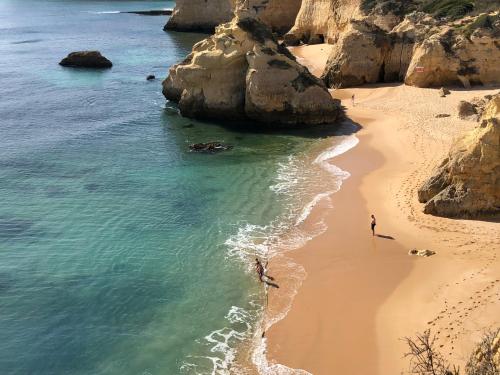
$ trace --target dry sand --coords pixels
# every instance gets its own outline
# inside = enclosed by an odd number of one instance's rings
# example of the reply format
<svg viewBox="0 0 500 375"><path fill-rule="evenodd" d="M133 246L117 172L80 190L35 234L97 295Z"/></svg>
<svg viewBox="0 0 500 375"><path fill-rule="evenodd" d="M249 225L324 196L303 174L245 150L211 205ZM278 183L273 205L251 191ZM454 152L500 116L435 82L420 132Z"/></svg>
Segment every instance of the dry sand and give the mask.
<svg viewBox="0 0 500 375"><path fill-rule="evenodd" d="M333 95L342 100L349 117L363 127L357 134L361 144L335 159L334 164L352 173L339 192L332 197L333 209L321 204L316 207L309 219L312 223L319 216L325 216L328 230L299 249L286 255L290 260L303 266L307 275L286 317L272 326L267 333L269 361L316 374L390 375L403 373L407 368L407 361L402 358L406 348L402 338L430 328L437 337L437 345L451 361L462 366L474 344L488 327L500 327L500 227L497 222L454 220L424 215L417 199L417 189L446 154L453 140L478 124L457 119L456 110L459 101L495 92L499 89L470 91L454 90L447 98L440 98L436 90L415 88L398 85L336 90ZM321 73L327 47L311 46L293 50L317 76ZM270 292L270 311L276 312L283 307L287 287ZM271 264L271 270L284 285L290 276L277 260ZM428 258L413 258L406 253L413 248L434 250L437 254ZM377 216L377 232L384 237L372 237L370 230L370 213ZM356 106L352 107L350 100L352 94L356 95ZM451 114L448 118L434 118L440 113Z"/></svg>

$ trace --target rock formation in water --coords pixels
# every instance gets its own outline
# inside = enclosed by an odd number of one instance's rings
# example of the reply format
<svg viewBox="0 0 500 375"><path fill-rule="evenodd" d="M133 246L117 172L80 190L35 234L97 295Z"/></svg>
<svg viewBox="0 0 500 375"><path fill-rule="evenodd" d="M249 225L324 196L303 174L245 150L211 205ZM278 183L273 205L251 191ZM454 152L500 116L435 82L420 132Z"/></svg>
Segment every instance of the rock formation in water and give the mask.
<svg viewBox="0 0 500 375"><path fill-rule="evenodd" d="M165 26L164 30L189 31L212 32L218 24L227 22L232 19L236 0L177 0L173 13Z"/></svg>
<svg viewBox="0 0 500 375"><path fill-rule="evenodd" d="M66 67L74 67L97 68L112 68L112 62L105 57L98 51L78 51L76 52L71 52L68 56L61 60L59 64Z"/></svg>
<svg viewBox="0 0 500 375"><path fill-rule="evenodd" d="M263 124L286 125L315 125L335 122L340 111L339 103L332 98L322 81L313 76L306 68L296 62L293 56L275 40L270 29L259 20L251 12L241 11L231 22L218 26L214 35L196 44L192 52L185 61L171 68L169 75L163 84L163 93L167 99L178 102L182 114L187 117L235 120L254 120Z"/></svg>
<svg viewBox="0 0 500 375"><path fill-rule="evenodd" d="M449 217L470 218L500 214L500 94L496 94L489 102L485 108L481 120L481 125L458 141L452 148L448 156L438 168L434 175L422 186L418 193L420 202L425 203L424 212L430 214Z"/></svg>
<svg viewBox="0 0 500 375"><path fill-rule="evenodd" d="M172 16L166 25L165 30L213 32L216 26L223 23L226 23L232 20L236 8L241 5L248 7L255 11L260 19L278 33L284 33L290 29L294 23L300 6L301 0L178 0Z"/></svg>

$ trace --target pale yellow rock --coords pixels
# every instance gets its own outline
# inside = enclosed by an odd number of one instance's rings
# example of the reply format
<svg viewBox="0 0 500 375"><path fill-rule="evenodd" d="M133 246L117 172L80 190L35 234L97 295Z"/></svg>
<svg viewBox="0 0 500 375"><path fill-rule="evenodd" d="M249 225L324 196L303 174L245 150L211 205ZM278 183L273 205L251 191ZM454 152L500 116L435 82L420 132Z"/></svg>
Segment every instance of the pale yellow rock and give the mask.
<svg viewBox="0 0 500 375"><path fill-rule="evenodd" d="M352 18L339 16L337 12L343 7L329 9L331 16L321 21L325 24L311 23L315 27L307 29L300 21L301 12L294 28L285 38L290 44L307 40L313 32L317 33L319 29L325 30L326 40L333 45L323 77L329 87L344 87L371 83L404 81L406 84L419 87L438 87L448 85L461 85L467 88L473 85L500 84L500 14L495 13L473 16L454 22L439 21L424 13L413 12L402 19L394 13L379 14L375 10L366 15L359 9L360 5L356 1L349 4L355 9L348 9L348 14L352 14ZM317 12L322 13L329 11L328 4L343 3L339 0L306 2L311 19Z"/></svg>
<svg viewBox="0 0 500 375"><path fill-rule="evenodd" d="M177 0L173 13L165 27L165 30L190 31L211 31L219 24L227 22L232 18L236 0Z"/></svg>
<svg viewBox="0 0 500 375"><path fill-rule="evenodd" d="M302 4L293 27L284 38L291 44L296 44L300 41L307 43L310 38L320 34L329 44L336 42L338 36L347 26L350 20L359 17L360 13L359 6L362 0L303 0Z"/></svg>
<svg viewBox="0 0 500 375"><path fill-rule="evenodd" d="M175 9L165 28L166 30L189 31L212 31L220 24L229 22L234 17L234 13L237 8L242 7L252 9L260 19L275 31L280 33L284 33L290 29L294 23L295 19L300 7L301 0L192 0L177 0Z"/></svg>
<svg viewBox="0 0 500 375"><path fill-rule="evenodd" d="M498 216L500 212L500 94L496 94L489 102L484 111L480 126L460 139L452 148L448 156L438 168L433 176L419 189L419 200L425 204L424 212L440 216L457 217L465 218L483 216Z"/></svg>
<svg viewBox="0 0 500 375"><path fill-rule="evenodd" d="M301 5L301 0L260 0L259 2L264 4L257 13L258 17L266 24L271 27L273 31L283 34L287 32L293 26Z"/></svg>
<svg viewBox="0 0 500 375"><path fill-rule="evenodd" d="M500 50L498 46L500 42L499 34L500 30L492 30L480 29L469 38L464 35L455 32L451 28L445 27L439 32L433 35L416 46L405 80L406 84L419 87L433 87L443 85L463 85L467 87L471 84L495 84L500 83Z"/></svg>
<svg viewBox="0 0 500 375"><path fill-rule="evenodd" d="M384 80L385 71L382 69L386 52L390 47L389 42L385 35L368 23L361 21L352 21L344 32L343 32L331 51L326 70L322 77L329 87L342 87L360 85L370 83L374 83Z"/></svg>
<svg viewBox="0 0 500 375"><path fill-rule="evenodd" d="M178 102L182 114L188 117L234 120L238 119L251 119L268 125L310 125L334 123L340 111L338 102L332 98L322 81L311 75L308 70L296 62L288 50L277 43L268 27L256 18L254 12L241 10L231 22L218 26L214 35L196 44L192 52L185 61L171 68L169 75L163 84L163 93L167 99Z"/></svg>

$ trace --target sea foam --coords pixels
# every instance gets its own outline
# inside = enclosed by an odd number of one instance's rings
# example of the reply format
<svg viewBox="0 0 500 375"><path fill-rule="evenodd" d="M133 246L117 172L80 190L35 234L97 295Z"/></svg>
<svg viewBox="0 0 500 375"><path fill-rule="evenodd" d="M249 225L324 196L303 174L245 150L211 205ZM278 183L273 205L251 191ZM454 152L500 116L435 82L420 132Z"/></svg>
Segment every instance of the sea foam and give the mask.
<svg viewBox="0 0 500 375"><path fill-rule="evenodd" d="M324 204L328 207L332 207L331 196L340 189L343 181L350 177L349 173L332 164L332 159L355 147L360 141L353 135L333 137L333 144L312 159L310 154L289 156L286 161L278 165L275 182L270 188L277 196L285 200L285 213L267 225L259 225L247 222L235 223L235 233L225 241L228 260L235 259L243 264L247 272L253 272L253 261L256 256L267 261L280 255L278 262L281 267L286 267L291 278L287 280L290 293L282 309L271 316L265 314L265 305L261 296L253 296L250 308L233 306L226 316L227 326L213 331L203 339L213 355L205 357L189 357L189 362L184 363L181 368L183 374L198 374L198 363L211 363L212 375L246 373L234 367L238 347L245 342L251 341L251 359L260 374L281 375L311 375L306 370L288 368L281 364L269 362L266 354L268 341L261 334L288 315L294 298L307 274L303 267L284 255L288 252L302 247L309 241L324 232L328 228L321 215L315 217L316 222L309 222L310 215L319 204Z"/></svg>

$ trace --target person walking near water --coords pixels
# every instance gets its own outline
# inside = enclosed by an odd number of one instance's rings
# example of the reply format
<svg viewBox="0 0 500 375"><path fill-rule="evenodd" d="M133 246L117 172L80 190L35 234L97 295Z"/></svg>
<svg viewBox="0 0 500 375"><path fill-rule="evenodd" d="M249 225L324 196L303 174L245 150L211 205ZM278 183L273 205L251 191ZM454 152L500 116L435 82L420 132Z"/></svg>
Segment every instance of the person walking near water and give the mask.
<svg viewBox="0 0 500 375"><path fill-rule="evenodd" d="M371 218L371 225L372 235L375 236L376 219L374 215L372 213Z"/></svg>
<svg viewBox="0 0 500 375"><path fill-rule="evenodd" d="M258 258L256 258L255 261L255 268L261 282L263 282L270 286L277 288L279 288L279 286L278 285L274 283L269 281L269 280L274 281L274 278L270 276L265 274L265 269L264 267Z"/></svg>
<svg viewBox="0 0 500 375"><path fill-rule="evenodd" d="M352 105L354 108L355 104L355 94L352 94L351 101L352 99Z"/></svg>

